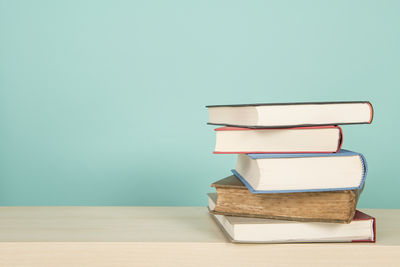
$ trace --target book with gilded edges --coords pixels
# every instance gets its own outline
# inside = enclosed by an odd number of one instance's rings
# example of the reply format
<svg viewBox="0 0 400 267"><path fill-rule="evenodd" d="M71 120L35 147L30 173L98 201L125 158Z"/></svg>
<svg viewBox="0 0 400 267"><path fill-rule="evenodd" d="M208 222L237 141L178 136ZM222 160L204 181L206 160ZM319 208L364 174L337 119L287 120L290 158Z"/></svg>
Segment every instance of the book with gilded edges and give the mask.
<svg viewBox="0 0 400 267"><path fill-rule="evenodd" d="M232 175L211 184L215 187L217 196L215 203L215 208L210 212L214 214L234 216L262 218L321 222L344 223L350 223L354 216L358 200L361 190L353 190L335 191L319 192L285 193L257 194L251 193L236 176Z"/></svg>

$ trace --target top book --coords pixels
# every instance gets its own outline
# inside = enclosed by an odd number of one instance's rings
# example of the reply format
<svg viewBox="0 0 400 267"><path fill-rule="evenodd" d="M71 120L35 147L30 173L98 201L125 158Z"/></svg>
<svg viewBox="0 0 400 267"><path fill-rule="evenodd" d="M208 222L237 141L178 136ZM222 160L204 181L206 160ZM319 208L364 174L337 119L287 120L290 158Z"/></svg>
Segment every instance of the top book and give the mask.
<svg viewBox="0 0 400 267"><path fill-rule="evenodd" d="M373 116L373 108L370 102L366 101L355 101L351 102L314 102L292 103L278 103L256 104L232 105L212 105L206 106L209 111L209 120L208 124L253 128L279 128L309 126L337 125L350 124L368 124L372 122Z"/></svg>

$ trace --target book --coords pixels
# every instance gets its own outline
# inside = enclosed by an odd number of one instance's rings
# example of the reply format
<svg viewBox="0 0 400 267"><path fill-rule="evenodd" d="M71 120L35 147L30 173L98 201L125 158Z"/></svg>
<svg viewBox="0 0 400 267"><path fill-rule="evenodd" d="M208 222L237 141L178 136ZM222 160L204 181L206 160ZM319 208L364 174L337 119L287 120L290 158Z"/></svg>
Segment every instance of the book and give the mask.
<svg viewBox="0 0 400 267"><path fill-rule="evenodd" d="M243 183L236 177L236 176L232 175L210 185L215 188L217 196L215 206L211 213L215 214L248 217L279 219L302 221L330 222L341 223L349 223L353 219L361 190L350 190L338 191L316 192L288 193L256 194L251 193Z"/></svg>
<svg viewBox="0 0 400 267"><path fill-rule="evenodd" d="M344 224L321 222L303 222L283 220L252 218L211 214L221 229L226 235L231 242L242 243L289 243L312 242L376 242L376 227L375 218L356 210L354 218L350 223ZM215 208L215 196L209 196L209 209L212 210Z"/></svg>
<svg viewBox="0 0 400 267"><path fill-rule="evenodd" d="M252 193L281 193L304 192L351 190L361 189L364 184L367 171L367 167L365 159L362 154L342 149L337 153L309 153L287 154L280 153L272 154L238 154L236 169L232 170L233 174L243 182Z"/></svg>
<svg viewBox="0 0 400 267"><path fill-rule="evenodd" d="M211 105L207 106L209 113L209 120L208 124L219 125L242 127L253 127L269 128L292 127L330 125L351 124L360 124L371 123L373 118L373 108L370 102L366 101L355 101L351 102L314 102L292 103L278 103L256 104L232 105Z"/></svg>
<svg viewBox="0 0 400 267"><path fill-rule="evenodd" d="M234 153L319 153L338 152L342 144L342 131L340 127L336 126L322 126L318 127L303 127L282 129L260 128L256 129L232 127L223 127L215 129L216 133L216 137L215 154Z"/></svg>

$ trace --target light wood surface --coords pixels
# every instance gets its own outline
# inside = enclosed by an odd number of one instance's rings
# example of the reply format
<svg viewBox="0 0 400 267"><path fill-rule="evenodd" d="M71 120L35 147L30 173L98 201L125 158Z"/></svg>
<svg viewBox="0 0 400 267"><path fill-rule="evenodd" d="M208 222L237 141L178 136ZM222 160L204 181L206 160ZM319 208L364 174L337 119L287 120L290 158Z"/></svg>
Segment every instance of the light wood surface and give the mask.
<svg viewBox="0 0 400 267"><path fill-rule="evenodd" d="M281 266L285 265L308 266L316 265L345 266L400 266L400 210L362 210L377 218L377 243L321 244L230 244L210 216L205 207L0 207L0 266L208 266Z"/></svg>

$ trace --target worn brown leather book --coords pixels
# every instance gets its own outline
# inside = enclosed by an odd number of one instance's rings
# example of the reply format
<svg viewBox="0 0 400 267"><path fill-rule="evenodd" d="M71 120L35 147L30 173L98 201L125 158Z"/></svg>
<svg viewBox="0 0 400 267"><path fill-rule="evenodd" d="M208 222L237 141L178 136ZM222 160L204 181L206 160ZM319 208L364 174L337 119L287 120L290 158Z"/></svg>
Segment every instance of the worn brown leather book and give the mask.
<svg viewBox="0 0 400 267"><path fill-rule="evenodd" d="M217 214L246 217L266 218L302 221L348 223L353 219L356 209L357 203L361 190L328 191L324 192L277 193L265 194L252 194L243 183L233 175L211 184L211 186L216 188L217 194L217 201L214 209L210 213Z"/></svg>

